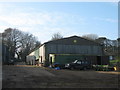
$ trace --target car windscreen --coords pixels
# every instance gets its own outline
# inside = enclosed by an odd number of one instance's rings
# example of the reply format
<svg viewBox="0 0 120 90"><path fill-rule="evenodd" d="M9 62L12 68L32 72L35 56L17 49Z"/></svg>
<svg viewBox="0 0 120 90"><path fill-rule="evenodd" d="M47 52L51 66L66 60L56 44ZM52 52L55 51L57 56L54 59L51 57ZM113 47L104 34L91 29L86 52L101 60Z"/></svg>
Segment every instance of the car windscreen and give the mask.
<svg viewBox="0 0 120 90"><path fill-rule="evenodd" d="M79 60L76 60L72 63L75 63Z"/></svg>

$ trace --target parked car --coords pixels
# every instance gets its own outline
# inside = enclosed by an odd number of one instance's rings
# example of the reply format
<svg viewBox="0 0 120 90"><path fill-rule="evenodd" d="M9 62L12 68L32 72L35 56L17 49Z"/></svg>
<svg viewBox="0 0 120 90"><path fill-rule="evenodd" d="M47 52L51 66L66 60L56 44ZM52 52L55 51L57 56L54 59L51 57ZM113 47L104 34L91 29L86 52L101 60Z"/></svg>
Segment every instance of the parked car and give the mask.
<svg viewBox="0 0 120 90"><path fill-rule="evenodd" d="M74 62L65 64L65 68L72 69L77 69L84 70L92 68L91 67L91 66L90 62L82 60L75 60Z"/></svg>

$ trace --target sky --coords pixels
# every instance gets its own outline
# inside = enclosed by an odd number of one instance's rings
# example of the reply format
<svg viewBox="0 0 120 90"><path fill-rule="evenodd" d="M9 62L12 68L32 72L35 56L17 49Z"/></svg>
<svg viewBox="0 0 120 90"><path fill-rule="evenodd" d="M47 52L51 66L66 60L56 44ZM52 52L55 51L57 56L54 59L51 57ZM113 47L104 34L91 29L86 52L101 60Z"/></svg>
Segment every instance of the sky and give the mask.
<svg viewBox="0 0 120 90"><path fill-rule="evenodd" d="M50 40L53 34L58 32L65 37L73 36L74 35L81 36L87 34L96 34L100 37L106 37L109 39L114 40L118 38L118 3L116 2L0 2L0 32L2 32L7 28L16 28L22 31L30 33L37 37L40 42L41 40L41 43L48 42L46 41Z"/></svg>

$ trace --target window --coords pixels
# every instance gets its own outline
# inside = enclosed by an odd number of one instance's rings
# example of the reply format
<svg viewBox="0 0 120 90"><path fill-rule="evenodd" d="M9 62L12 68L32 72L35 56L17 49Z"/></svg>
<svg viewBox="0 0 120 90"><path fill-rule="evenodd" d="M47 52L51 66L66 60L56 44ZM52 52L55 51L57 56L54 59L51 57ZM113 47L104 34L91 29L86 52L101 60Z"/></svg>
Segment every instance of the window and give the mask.
<svg viewBox="0 0 120 90"><path fill-rule="evenodd" d="M82 64L84 64L84 61L82 61Z"/></svg>
<svg viewBox="0 0 120 90"><path fill-rule="evenodd" d="M79 60L75 60L74 63L75 63Z"/></svg>
<svg viewBox="0 0 120 90"><path fill-rule="evenodd" d="M81 64L81 61L76 62L79 64Z"/></svg>
<svg viewBox="0 0 120 90"><path fill-rule="evenodd" d="M88 64L87 60L85 63L86 64Z"/></svg>

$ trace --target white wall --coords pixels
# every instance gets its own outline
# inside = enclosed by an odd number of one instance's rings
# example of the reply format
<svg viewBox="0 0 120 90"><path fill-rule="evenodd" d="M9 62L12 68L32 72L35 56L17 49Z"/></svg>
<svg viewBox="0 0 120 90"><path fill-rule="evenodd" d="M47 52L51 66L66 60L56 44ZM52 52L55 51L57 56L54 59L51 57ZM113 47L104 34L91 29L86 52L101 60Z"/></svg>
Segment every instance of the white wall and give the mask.
<svg viewBox="0 0 120 90"><path fill-rule="evenodd" d="M45 46L43 44L39 49L39 57L40 55L39 62L42 63L43 63L45 59Z"/></svg>
<svg viewBox="0 0 120 90"><path fill-rule="evenodd" d="M35 52L33 50L33 52L28 55L30 56L34 55Z"/></svg>

